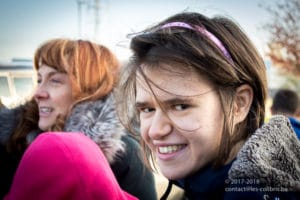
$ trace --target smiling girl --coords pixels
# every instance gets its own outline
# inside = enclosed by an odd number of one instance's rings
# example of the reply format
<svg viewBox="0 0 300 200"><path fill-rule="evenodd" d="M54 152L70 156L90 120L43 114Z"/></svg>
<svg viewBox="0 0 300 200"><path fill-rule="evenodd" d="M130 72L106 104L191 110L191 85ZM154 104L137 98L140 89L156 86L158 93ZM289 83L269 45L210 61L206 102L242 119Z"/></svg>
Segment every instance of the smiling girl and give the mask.
<svg viewBox="0 0 300 200"><path fill-rule="evenodd" d="M139 124L142 138L142 144L146 158L151 156L164 176L169 180L169 187L162 199L166 199L173 183L183 188L188 199L281 199L297 199L296 192L300 190L300 144L287 119L282 116L275 117L268 124L264 124L265 106L267 95L266 69L262 59L249 39L233 21L224 17L209 18L198 13L187 13L178 13L134 36L131 41L131 47L133 54L131 61L127 67L120 85L119 91L122 96L119 112L120 117L129 130L135 131L133 124Z"/></svg>

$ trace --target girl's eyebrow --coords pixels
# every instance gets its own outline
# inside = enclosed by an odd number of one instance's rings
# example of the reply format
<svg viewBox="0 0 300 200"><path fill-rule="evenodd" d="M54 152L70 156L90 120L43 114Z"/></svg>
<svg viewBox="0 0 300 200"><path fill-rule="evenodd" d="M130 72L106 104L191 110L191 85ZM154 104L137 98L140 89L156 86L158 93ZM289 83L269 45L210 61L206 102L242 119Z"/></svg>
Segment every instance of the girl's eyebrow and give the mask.
<svg viewBox="0 0 300 200"><path fill-rule="evenodd" d="M137 108L149 107L149 103L143 102L136 102L135 105L136 109Z"/></svg>
<svg viewBox="0 0 300 200"><path fill-rule="evenodd" d="M190 98L179 98L175 97L177 98L173 98L161 101L162 104L164 105L168 105L185 104L192 104L193 102L194 101ZM137 101L135 104L135 107L138 108L145 107L149 107L150 104L147 102L141 102Z"/></svg>
<svg viewBox="0 0 300 200"><path fill-rule="evenodd" d="M174 98L163 101L162 103L168 105L184 104L190 104L194 101L190 98L186 98L187 97L183 98Z"/></svg>

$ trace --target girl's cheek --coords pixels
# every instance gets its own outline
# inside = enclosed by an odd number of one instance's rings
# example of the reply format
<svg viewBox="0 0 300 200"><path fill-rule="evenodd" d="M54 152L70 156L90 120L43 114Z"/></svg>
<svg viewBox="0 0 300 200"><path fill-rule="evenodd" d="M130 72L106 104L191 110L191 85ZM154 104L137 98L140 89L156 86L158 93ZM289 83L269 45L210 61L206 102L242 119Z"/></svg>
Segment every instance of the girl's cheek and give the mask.
<svg viewBox="0 0 300 200"><path fill-rule="evenodd" d="M144 123L143 122L142 120L140 123L140 129L141 135L143 138L144 140L145 138L147 133L146 132L146 128Z"/></svg>
<svg viewBox="0 0 300 200"><path fill-rule="evenodd" d="M149 126L150 125L148 125L144 122L141 121L140 127L141 135L142 139L146 142L148 143L150 139L148 134Z"/></svg>

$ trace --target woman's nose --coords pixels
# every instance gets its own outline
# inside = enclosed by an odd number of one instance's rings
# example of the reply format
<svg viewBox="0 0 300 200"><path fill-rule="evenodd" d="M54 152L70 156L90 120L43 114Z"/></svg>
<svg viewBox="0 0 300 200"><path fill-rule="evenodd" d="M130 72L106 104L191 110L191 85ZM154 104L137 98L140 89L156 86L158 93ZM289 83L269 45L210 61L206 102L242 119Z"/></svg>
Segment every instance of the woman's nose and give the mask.
<svg viewBox="0 0 300 200"><path fill-rule="evenodd" d="M153 139L159 139L171 133L172 129L172 123L167 114L162 111L156 111L151 122L148 134L149 134L149 137Z"/></svg>
<svg viewBox="0 0 300 200"><path fill-rule="evenodd" d="M49 94L45 87L41 84L42 85L39 85L36 89L34 93L34 96L36 100L37 101L48 98L49 96Z"/></svg>

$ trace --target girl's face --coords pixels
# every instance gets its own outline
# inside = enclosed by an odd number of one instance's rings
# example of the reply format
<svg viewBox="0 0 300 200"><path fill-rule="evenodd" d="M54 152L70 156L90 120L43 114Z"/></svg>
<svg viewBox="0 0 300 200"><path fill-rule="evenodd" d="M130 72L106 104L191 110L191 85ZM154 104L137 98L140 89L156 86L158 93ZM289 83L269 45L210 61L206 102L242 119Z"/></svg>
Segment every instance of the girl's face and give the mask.
<svg viewBox="0 0 300 200"><path fill-rule="evenodd" d="M222 132L224 115L223 114L219 97L209 82L195 73L179 71L182 74L174 74L174 70L170 72L155 69L153 70L145 70L145 74L154 84L150 84L152 91L142 77L138 76L136 88L136 108L138 109L141 126L141 135L143 139L153 152L157 159L157 163L163 175L170 180L180 179L190 175L210 163L216 158ZM160 105L163 105L163 111Z"/></svg>
<svg viewBox="0 0 300 200"><path fill-rule="evenodd" d="M55 122L58 115L66 115L68 110L70 106L74 101L72 94L71 82L68 75L64 73L59 72L53 68L46 65L42 65L38 71L38 86L36 90L34 95L36 100L38 104L39 112L39 121L38 125L41 130L46 130L52 126Z"/></svg>

